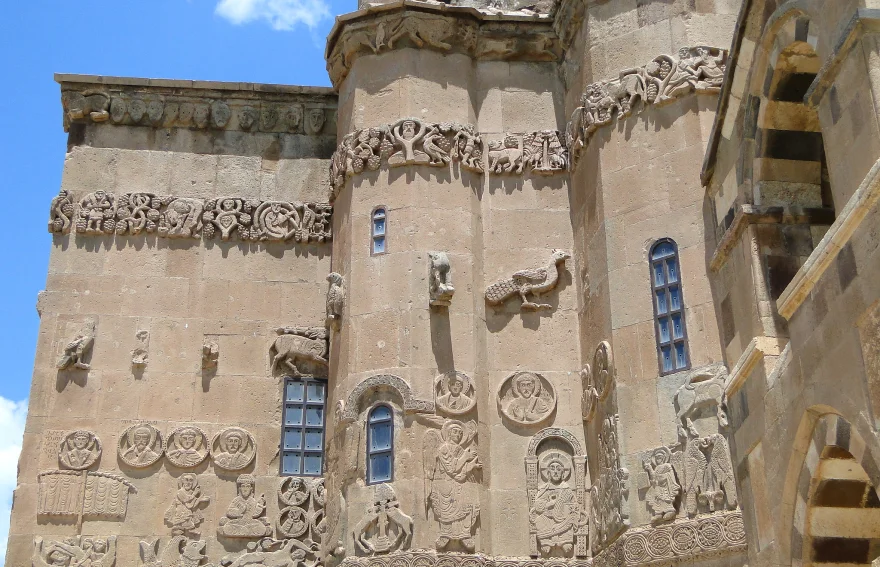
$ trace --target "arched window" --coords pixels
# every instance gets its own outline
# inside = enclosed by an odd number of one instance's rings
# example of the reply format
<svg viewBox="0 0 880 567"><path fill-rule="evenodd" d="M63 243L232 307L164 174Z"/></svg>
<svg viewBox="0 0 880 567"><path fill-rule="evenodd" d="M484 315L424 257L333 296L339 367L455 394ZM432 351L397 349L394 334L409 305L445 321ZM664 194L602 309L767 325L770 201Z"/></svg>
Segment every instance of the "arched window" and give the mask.
<svg viewBox="0 0 880 567"><path fill-rule="evenodd" d="M372 213L371 224L371 255L377 255L386 253L386 209L382 205L374 209Z"/></svg>
<svg viewBox="0 0 880 567"><path fill-rule="evenodd" d="M367 484L372 484L391 481L393 477L393 413L390 407L386 405L378 405L370 411L368 417L367 430Z"/></svg>
<svg viewBox="0 0 880 567"><path fill-rule="evenodd" d="M672 239L663 239L654 244L650 252L651 274L655 320L655 327L660 373L662 375L688 369L690 365L688 352L683 299L677 247Z"/></svg>

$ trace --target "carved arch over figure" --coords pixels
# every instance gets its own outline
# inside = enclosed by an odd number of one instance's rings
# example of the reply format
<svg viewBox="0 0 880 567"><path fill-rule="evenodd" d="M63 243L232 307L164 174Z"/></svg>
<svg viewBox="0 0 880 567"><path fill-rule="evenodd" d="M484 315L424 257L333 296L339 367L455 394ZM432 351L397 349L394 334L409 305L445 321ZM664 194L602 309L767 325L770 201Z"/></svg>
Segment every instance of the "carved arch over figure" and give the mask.
<svg viewBox="0 0 880 567"><path fill-rule="evenodd" d="M563 440L569 444L574 454L579 455L584 455L581 444L575 436L566 430L559 428L548 427L543 429L533 436L527 450L527 456L534 457L537 455L537 449L541 442L547 439L555 437Z"/></svg>
<svg viewBox="0 0 880 567"><path fill-rule="evenodd" d="M803 420L796 440L784 498L783 515L792 519L788 555L792 566L810 565L826 561L829 553L842 558L841 553L857 554L863 552L862 561L850 556L846 563L870 565L873 558L867 554L880 543L880 523L863 521L862 516L880 508L876 487L880 486L880 462L857 428L842 416L834 413L825 413L817 417L814 413L808 413ZM834 518L839 518L843 510L851 509L853 524L863 526L860 534L845 533L835 534L827 530L839 527L836 522L823 522L822 511L830 508ZM859 502L829 501L852 496L853 483L864 484L864 494ZM845 493L834 489L832 483L842 483L849 485ZM834 461L847 463L846 467L833 466ZM841 470L849 471L843 476L839 475ZM832 411L823 406L819 411Z"/></svg>
<svg viewBox="0 0 880 567"><path fill-rule="evenodd" d="M418 413L434 413L435 405L432 400L423 400L415 397L409 384L399 377L392 375L377 375L368 378L359 383L349 394L340 418L343 422L350 422L357 419L362 398L369 391L385 388L394 390L401 397L403 410L407 412Z"/></svg>

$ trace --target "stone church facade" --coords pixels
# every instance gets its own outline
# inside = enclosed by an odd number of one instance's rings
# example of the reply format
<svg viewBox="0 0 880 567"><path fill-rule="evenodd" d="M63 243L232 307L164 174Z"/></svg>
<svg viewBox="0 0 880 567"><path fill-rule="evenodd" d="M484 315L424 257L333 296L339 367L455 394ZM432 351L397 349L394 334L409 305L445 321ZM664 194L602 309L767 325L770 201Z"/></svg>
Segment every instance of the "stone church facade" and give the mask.
<svg viewBox="0 0 880 567"><path fill-rule="evenodd" d="M444 3L406 0L361 6L336 20L325 49L331 88L57 74L68 146L60 192L49 203L50 261L46 287L37 300L41 323L6 561L8 567L528 567L672 565L869 565L880 553L880 452L876 416L880 408L880 121L880 7L876 0L559 0Z"/></svg>

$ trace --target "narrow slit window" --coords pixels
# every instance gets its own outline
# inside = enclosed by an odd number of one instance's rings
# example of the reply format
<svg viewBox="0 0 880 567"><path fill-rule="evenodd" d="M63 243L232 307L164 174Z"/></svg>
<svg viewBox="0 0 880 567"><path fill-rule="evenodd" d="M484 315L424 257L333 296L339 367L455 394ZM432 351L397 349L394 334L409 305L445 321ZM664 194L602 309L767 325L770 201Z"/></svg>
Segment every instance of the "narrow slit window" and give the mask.
<svg viewBox="0 0 880 567"><path fill-rule="evenodd" d="M393 413L390 407L386 405L378 405L369 412L367 427L367 484L373 484L392 481L393 477Z"/></svg>
<svg viewBox="0 0 880 567"><path fill-rule="evenodd" d="M689 360L679 260L676 243L670 239L664 239L657 242L652 248L650 254L652 288L655 319L655 326L660 374L663 375L688 369L690 365Z"/></svg>
<svg viewBox="0 0 880 567"><path fill-rule="evenodd" d="M326 394L326 381L308 378L287 378L285 382L283 420L281 475L321 476L323 467Z"/></svg>
<svg viewBox="0 0 880 567"><path fill-rule="evenodd" d="M371 255L378 255L386 253L386 229L387 217L385 207L378 207L373 210L371 222Z"/></svg>

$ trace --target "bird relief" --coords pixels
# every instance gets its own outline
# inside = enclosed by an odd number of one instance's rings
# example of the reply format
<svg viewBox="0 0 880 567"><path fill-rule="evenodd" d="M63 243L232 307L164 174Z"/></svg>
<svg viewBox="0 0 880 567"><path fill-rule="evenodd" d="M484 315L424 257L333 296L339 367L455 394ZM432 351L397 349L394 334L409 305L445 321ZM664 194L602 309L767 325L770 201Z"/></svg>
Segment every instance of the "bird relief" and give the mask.
<svg viewBox="0 0 880 567"><path fill-rule="evenodd" d="M552 309L551 305L547 303L538 303L529 299L530 295L537 300L537 297L551 291L557 286L560 274L564 267L565 260L571 257L569 253L562 250L554 250L546 266L532 269L523 270L516 272L510 277L490 285L486 290L485 295L486 301L491 305L501 305L514 296L519 296L522 302L521 310L531 310Z"/></svg>

